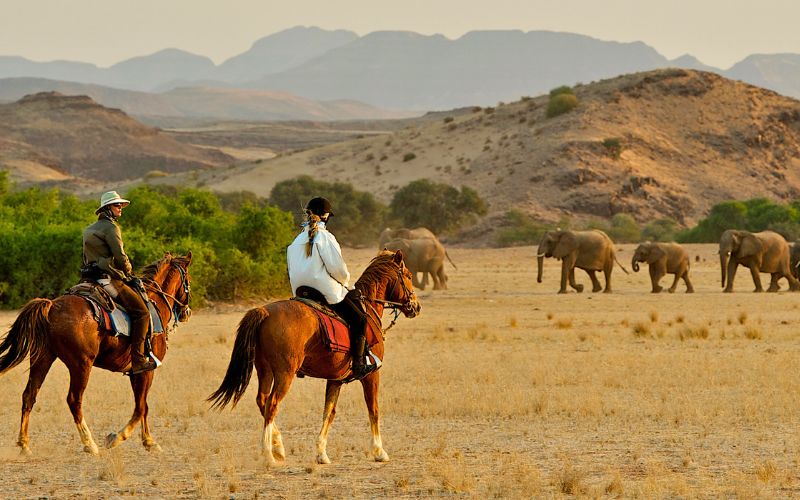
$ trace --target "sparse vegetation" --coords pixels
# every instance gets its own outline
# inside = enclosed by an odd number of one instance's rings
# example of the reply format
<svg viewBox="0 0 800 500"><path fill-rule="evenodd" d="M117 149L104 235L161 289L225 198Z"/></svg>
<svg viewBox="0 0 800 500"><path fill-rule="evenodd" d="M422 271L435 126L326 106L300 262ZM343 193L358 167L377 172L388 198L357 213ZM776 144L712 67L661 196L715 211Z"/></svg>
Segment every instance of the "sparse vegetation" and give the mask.
<svg viewBox="0 0 800 500"><path fill-rule="evenodd" d="M561 86L550 91L550 96L546 111L546 118L552 118L568 112L578 106L578 100L569 86Z"/></svg>
<svg viewBox="0 0 800 500"><path fill-rule="evenodd" d="M542 235L552 227L536 221L520 210L512 209L506 213L504 224L505 227L497 232L496 240L498 245L503 246L531 245L540 242Z"/></svg>
<svg viewBox="0 0 800 500"><path fill-rule="evenodd" d="M605 149L607 155L613 159L619 159L623 150L622 141L620 138L613 137L615 138L607 138L602 141L602 144Z"/></svg>
<svg viewBox="0 0 800 500"><path fill-rule="evenodd" d="M725 201L714 206L707 217L703 219L694 227L679 234L677 240L682 242L713 243L717 242L724 231L730 229L743 229L754 232L766 230L772 230L781 234L790 242L800 238L800 200L795 201L788 204L779 204L763 198L757 198L744 201Z"/></svg>
<svg viewBox="0 0 800 500"><path fill-rule="evenodd" d="M402 162L408 162L417 158L416 154L412 152L410 152L405 154L404 154Z"/></svg>

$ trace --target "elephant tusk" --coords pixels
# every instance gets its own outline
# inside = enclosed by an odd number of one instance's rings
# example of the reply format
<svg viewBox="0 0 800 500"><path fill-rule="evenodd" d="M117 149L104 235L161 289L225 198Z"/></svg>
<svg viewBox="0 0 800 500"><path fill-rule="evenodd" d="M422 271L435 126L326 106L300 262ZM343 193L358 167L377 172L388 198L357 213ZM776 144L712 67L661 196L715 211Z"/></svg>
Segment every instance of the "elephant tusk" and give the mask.
<svg viewBox="0 0 800 500"><path fill-rule="evenodd" d="M545 253L540 253L542 254L537 254L536 258L537 256L537 258L541 257L545 257Z"/></svg>

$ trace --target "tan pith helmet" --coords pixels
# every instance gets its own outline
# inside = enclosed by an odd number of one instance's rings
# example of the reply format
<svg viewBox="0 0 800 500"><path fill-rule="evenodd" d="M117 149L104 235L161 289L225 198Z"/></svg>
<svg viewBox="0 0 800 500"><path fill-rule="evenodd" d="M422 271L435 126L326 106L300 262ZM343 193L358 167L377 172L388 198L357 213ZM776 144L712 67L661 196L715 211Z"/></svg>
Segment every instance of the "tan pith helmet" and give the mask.
<svg viewBox="0 0 800 500"><path fill-rule="evenodd" d="M120 195L115 191L110 191L102 194L100 201L100 205L95 213L99 213L103 208L109 205L116 204L123 204L123 207L129 205L131 201L121 198Z"/></svg>

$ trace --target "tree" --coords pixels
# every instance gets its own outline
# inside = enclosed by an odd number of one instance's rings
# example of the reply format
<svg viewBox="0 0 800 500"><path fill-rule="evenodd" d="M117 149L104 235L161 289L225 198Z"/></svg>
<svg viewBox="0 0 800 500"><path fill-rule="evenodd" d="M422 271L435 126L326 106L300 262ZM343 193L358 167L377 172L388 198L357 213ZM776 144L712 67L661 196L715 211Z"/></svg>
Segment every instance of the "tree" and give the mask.
<svg viewBox="0 0 800 500"><path fill-rule="evenodd" d="M427 179L421 179L410 183L396 192L390 204L390 217L407 227L425 226L435 233L440 233L456 230L465 224L487 213L485 202L481 199L477 192L467 187L463 187L459 190L447 184L435 183Z"/></svg>

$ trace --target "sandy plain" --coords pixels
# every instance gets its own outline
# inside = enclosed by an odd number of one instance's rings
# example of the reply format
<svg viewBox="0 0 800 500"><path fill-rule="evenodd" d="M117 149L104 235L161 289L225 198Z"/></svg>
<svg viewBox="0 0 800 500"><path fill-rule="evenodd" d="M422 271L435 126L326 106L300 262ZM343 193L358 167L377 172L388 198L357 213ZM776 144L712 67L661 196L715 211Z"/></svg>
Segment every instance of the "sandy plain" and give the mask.
<svg viewBox="0 0 800 500"><path fill-rule="evenodd" d="M41 390L31 421L32 457L20 457L15 447L21 394L28 376L25 364L0 377L0 497L340 498L411 497L549 498L575 495L591 497L775 498L800 496L799 339L800 293L753 294L749 273L738 273L735 294L721 294L714 245L689 246L693 261L692 276L697 293L651 294L646 270L626 276L617 268L613 273L614 294L558 294L558 261L547 260L542 285L535 282L535 250L530 247L503 249L449 249L459 269L448 268L450 290L421 292L422 316L403 320L388 333L381 396L383 443L392 460L380 465L368 456L369 428L360 386L345 386L328 443L331 465L316 465L314 442L321 423L324 380L296 379L277 416L288 454L283 466L268 469L259 454L260 417L255 404L255 383L235 410L210 411L204 400L218 385L227 366L236 324L248 307L241 305L199 311L171 337L166 364L159 369L149 401L151 430L164 451L153 455L140 446L138 432L124 445L95 457L84 454L65 401L69 376L58 361ZM127 422L132 406L129 384L122 375L95 370L84 400L85 415L98 441ZM374 253L370 250L344 250L356 275ZM619 258L628 268L633 246L620 245ZM0 328L6 332L16 313L0 312ZM587 285L589 279L579 270L578 280Z"/></svg>

